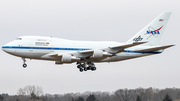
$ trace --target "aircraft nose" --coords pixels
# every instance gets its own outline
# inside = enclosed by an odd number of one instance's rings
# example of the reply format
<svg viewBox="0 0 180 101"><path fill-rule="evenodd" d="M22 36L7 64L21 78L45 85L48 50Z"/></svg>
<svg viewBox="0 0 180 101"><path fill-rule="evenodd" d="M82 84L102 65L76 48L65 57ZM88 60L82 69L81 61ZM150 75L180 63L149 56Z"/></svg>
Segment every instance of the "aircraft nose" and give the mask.
<svg viewBox="0 0 180 101"><path fill-rule="evenodd" d="M2 46L2 50L6 52L9 52L11 49L10 50L11 46L15 45L14 44L14 41L10 41L12 42L6 43L6 44Z"/></svg>
<svg viewBox="0 0 180 101"><path fill-rule="evenodd" d="M5 51L6 51L7 47L6 43L5 45L2 46L2 50Z"/></svg>

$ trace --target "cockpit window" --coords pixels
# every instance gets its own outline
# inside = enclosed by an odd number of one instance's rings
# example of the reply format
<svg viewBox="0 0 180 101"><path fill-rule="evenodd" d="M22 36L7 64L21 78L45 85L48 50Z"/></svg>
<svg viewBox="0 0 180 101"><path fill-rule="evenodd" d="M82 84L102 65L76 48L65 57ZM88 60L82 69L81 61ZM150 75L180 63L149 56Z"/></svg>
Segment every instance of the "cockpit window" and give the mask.
<svg viewBox="0 0 180 101"><path fill-rule="evenodd" d="M18 38L15 40L22 40L22 38Z"/></svg>

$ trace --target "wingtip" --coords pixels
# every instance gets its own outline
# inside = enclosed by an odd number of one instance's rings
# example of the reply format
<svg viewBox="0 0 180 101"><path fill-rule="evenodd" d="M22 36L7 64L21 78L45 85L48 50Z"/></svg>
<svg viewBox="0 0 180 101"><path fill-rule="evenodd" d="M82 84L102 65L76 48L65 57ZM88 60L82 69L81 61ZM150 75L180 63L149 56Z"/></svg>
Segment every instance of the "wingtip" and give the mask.
<svg viewBox="0 0 180 101"><path fill-rule="evenodd" d="M169 45L170 47L175 46L175 44L173 45Z"/></svg>

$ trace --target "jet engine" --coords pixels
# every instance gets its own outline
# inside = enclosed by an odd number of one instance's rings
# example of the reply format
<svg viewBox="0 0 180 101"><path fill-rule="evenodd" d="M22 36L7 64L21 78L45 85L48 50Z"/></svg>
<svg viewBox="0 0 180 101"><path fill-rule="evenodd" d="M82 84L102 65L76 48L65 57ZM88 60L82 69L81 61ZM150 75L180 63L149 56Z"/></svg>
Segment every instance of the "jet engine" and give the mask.
<svg viewBox="0 0 180 101"><path fill-rule="evenodd" d="M66 63L79 62L80 60L80 58L76 58L76 57L69 54L63 54L61 59L62 63Z"/></svg>
<svg viewBox="0 0 180 101"><path fill-rule="evenodd" d="M103 56L103 51L101 50L94 50L93 58L102 58Z"/></svg>
<svg viewBox="0 0 180 101"><path fill-rule="evenodd" d="M61 61L64 63L72 63L72 59L70 58L73 57L69 54L63 54Z"/></svg>
<svg viewBox="0 0 180 101"><path fill-rule="evenodd" d="M80 58L75 58L77 57L72 56L69 54L63 54L60 61L55 61L55 64L61 64L66 63L79 62L80 60Z"/></svg>

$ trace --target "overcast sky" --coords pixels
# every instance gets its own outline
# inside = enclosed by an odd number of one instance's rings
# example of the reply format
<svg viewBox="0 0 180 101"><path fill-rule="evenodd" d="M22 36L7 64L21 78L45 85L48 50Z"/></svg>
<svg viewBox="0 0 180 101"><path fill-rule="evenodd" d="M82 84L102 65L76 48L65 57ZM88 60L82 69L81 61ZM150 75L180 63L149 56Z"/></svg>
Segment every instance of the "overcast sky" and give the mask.
<svg viewBox="0 0 180 101"><path fill-rule="evenodd" d="M75 64L65 65L56 65L51 61L27 60L28 67L25 70L22 66L23 62L21 58L12 56L0 50L0 93L16 94L18 89L27 85L37 85L43 87L44 93L59 94L74 92L97 91L109 91L111 92L121 88L135 88L142 87L146 88L151 87L159 88L174 87L180 88L180 60L179 58L180 54L179 39L180 35L179 31L180 23L180 0L0 0L0 46L1 46L15 39L20 36L28 35L49 36L74 40L109 41L125 42L138 32L140 30L164 11L171 11L172 13L169 21L160 43L163 45L175 44L177 45L166 50L162 54L112 63L96 63L97 70L93 72L89 71L80 73Z"/></svg>

